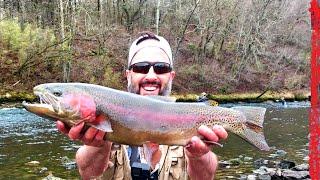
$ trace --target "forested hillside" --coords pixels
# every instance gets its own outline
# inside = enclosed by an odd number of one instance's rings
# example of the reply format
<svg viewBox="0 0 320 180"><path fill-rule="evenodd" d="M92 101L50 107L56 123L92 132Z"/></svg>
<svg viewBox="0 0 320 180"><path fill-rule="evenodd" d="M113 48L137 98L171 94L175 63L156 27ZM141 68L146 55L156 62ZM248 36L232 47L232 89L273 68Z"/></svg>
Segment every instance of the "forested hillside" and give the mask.
<svg viewBox="0 0 320 180"><path fill-rule="evenodd" d="M247 92L262 92L268 89L277 91L309 89L310 34L309 1L305 0L250 0L246 1L230 0L129 0L98 0L94 1L74 0L65 1L61 0L28 0L24 1L12 0L0 0L0 78L1 92L14 91L31 91L34 85L47 82L88 82L124 90L126 86L124 75L128 47L140 31L152 31L167 38L172 46L177 74L173 87L175 93L207 92L214 93Z"/></svg>

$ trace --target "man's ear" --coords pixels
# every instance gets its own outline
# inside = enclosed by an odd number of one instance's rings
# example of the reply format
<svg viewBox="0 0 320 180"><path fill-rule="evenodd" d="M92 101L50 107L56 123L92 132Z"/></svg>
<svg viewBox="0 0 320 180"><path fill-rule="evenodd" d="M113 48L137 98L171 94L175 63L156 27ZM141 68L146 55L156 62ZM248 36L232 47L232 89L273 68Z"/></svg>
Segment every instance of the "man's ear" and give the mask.
<svg viewBox="0 0 320 180"><path fill-rule="evenodd" d="M125 75L128 81L128 79L130 71L127 69L125 73Z"/></svg>
<svg viewBox="0 0 320 180"><path fill-rule="evenodd" d="M172 71L170 72L171 76L172 80L173 80L176 74L175 71Z"/></svg>

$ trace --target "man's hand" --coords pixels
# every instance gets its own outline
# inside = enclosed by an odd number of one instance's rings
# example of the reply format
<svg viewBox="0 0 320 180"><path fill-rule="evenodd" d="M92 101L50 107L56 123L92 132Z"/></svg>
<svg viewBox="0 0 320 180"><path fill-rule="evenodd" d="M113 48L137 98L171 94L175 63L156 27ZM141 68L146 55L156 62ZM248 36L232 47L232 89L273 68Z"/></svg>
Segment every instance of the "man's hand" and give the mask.
<svg viewBox="0 0 320 180"><path fill-rule="evenodd" d="M103 140L106 133L102 131L92 127L88 128L85 132L84 122L78 124L71 128L66 127L64 123L60 121L57 121L56 125L59 131L67 135L70 139L74 140L78 140L82 141L85 145L79 148L76 155L76 161L78 166L79 172L81 176L84 180L99 176L108 168L108 163L112 145L112 142ZM97 122L104 120L104 116L97 116L96 119Z"/></svg>
<svg viewBox="0 0 320 180"><path fill-rule="evenodd" d="M218 162L216 155L211 151L211 145L207 144L198 137L195 136L191 138L189 145L185 147L186 151L186 156L188 165L187 169L189 176L193 179L213 179L217 168ZM200 126L198 130L199 135L203 136L205 140L210 141L217 142L222 139L226 139L228 135L225 129L221 126L215 125L212 129L206 126Z"/></svg>
<svg viewBox="0 0 320 180"><path fill-rule="evenodd" d="M109 160L112 144L111 142L107 141L106 141L104 145L100 147L96 147L90 146L85 145L79 148L76 155L76 160L81 178L81 179L85 180L94 178L99 176L108 168L109 164Z"/></svg>
<svg viewBox="0 0 320 180"><path fill-rule="evenodd" d="M198 136L195 136L191 138L190 143L186 148L186 155L191 158L195 158L203 156L211 150L211 145L208 144L201 140ZM198 131L199 135L201 135L203 136L205 140L210 141L217 142L222 139L226 139L228 135L225 129L221 126L217 125L213 126L213 128L212 129L206 126L203 125L199 127Z"/></svg>
<svg viewBox="0 0 320 180"><path fill-rule="evenodd" d="M83 142L86 145L98 147L102 146L105 144L105 140L103 140L104 137L106 133L93 127L88 128L84 133L84 122L82 122L70 128L66 127L64 123L60 121L57 121L56 125L59 131L67 135L70 139L75 140L79 140ZM98 122L103 120L104 116L101 115L96 117L96 121L98 121Z"/></svg>

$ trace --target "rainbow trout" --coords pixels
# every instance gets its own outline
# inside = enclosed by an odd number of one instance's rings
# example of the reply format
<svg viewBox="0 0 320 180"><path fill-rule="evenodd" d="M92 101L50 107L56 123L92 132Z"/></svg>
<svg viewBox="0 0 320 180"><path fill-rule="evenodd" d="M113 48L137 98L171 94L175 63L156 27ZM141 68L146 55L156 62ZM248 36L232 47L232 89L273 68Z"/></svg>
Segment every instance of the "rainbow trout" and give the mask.
<svg viewBox="0 0 320 180"><path fill-rule="evenodd" d="M222 126L227 130L239 136L261 150L267 151L270 149L265 140L263 132L263 126L264 116L266 109L258 107L247 107L243 106L231 108L226 108L215 106L210 106L193 103L181 103L173 102L161 96L143 96L113 89L97 85L81 83L49 83L39 85L34 88L34 94L39 97L41 103L33 104L23 102L23 105L28 111L48 119L56 120L60 120L71 127L77 123L85 121L87 126L93 126L106 132L105 139L116 143L123 144L140 146L148 142L166 145L181 145L185 147L192 136L198 135L197 130L201 125L206 125L210 127L216 124ZM103 115L106 119L97 123L95 119L96 115Z"/></svg>

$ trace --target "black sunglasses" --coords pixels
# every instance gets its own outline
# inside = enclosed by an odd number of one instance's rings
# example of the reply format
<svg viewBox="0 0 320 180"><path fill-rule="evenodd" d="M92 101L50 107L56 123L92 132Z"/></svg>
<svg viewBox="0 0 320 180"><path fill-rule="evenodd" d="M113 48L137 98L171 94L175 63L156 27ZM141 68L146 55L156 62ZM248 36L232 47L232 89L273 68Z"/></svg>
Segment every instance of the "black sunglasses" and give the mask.
<svg viewBox="0 0 320 180"><path fill-rule="evenodd" d="M162 74L167 73L172 71L172 68L170 64L169 63L161 62L149 63L151 62L137 62L139 63L135 63L129 66L129 70L131 70L136 73L147 74L152 66L156 74Z"/></svg>

